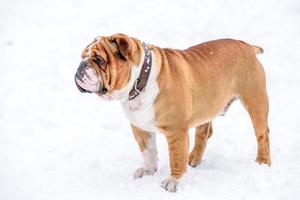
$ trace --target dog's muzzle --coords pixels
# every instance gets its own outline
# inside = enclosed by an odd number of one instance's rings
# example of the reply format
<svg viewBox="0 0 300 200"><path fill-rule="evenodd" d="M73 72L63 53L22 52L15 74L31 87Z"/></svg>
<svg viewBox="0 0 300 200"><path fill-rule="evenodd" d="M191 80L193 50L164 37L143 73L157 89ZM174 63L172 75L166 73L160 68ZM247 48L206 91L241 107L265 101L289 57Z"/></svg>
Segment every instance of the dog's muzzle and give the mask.
<svg viewBox="0 0 300 200"><path fill-rule="evenodd" d="M75 81L76 85L80 92L85 93L85 92L90 93L96 93L101 95L107 93L107 89L101 85L101 77L98 77L96 72L89 64L87 60L83 60L80 64L80 65L75 75Z"/></svg>

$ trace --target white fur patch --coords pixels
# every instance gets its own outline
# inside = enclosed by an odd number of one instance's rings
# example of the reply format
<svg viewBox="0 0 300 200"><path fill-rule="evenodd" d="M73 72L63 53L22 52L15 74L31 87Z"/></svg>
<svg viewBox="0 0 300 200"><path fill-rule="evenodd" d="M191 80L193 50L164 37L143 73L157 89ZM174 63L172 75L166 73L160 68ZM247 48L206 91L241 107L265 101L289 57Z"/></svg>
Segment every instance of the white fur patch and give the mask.
<svg viewBox="0 0 300 200"><path fill-rule="evenodd" d="M101 36L97 36L99 37L95 38L96 41L100 41L101 40Z"/></svg>
<svg viewBox="0 0 300 200"><path fill-rule="evenodd" d="M138 77L139 77L140 71L142 67L144 59L144 52L142 52L140 60L141 60L139 66L133 66L132 68L131 77L128 83L125 87L120 90L114 90L111 94L107 93L107 94L100 96L105 100L117 100L121 101L121 104L127 118L132 124L141 129L151 132L158 131L155 125L154 102L159 92L159 88L156 79L157 75L157 71L155 63L155 56L152 52L152 65L150 73L146 87L144 89L135 99L128 101L129 93Z"/></svg>
<svg viewBox="0 0 300 200"><path fill-rule="evenodd" d="M146 143L146 147L142 153L143 158L144 162L144 166L143 167L136 170L134 174L134 178L140 178L144 176L145 175L150 175L154 174L157 170L157 153L156 140L156 136L154 132L149 132L150 136Z"/></svg>
<svg viewBox="0 0 300 200"><path fill-rule="evenodd" d="M90 56L91 50L94 45L96 45L97 42L101 40L101 37L100 36L94 39L96 40L91 44L88 46L88 50L86 55L89 56Z"/></svg>
<svg viewBox="0 0 300 200"><path fill-rule="evenodd" d="M179 179L173 177L169 177L162 181L161 186L161 187L170 192L176 192L178 189Z"/></svg>
<svg viewBox="0 0 300 200"><path fill-rule="evenodd" d="M144 160L145 167L152 170L156 170L157 168L157 153L156 140L156 136L154 132L150 132L150 136L146 143L146 148L142 153Z"/></svg>
<svg viewBox="0 0 300 200"><path fill-rule="evenodd" d="M157 131L155 124L154 102L159 92L159 88L156 79L157 75L157 71L155 63L155 56L152 52L152 65L148 81L144 91L139 94L135 99L128 101L128 95L134 83L138 77L143 63L144 58L144 54L142 54L142 61L140 65L137 69L133 69L129 83L127 88L125 88L126 93L122 95L117 93L113 94L119 97L123 99L122 104L123 109L127 117L132 124L146 131L153 132Z"/></svg>

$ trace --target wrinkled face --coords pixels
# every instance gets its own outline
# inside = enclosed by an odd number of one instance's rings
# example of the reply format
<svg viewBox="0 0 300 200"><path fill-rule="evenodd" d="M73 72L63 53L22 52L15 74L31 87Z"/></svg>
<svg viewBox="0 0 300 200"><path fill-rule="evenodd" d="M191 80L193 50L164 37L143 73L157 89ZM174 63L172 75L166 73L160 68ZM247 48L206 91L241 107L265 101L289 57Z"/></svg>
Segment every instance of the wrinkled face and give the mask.
<svg viewBox="0 0 300 200"><path fill-rule="evenodd" d="M130 78L131 70L134 65L138 65L139 60L140 56L140 42L134 39L122 34L118 34L108 37L98 37L82 51L82 60L77 71L75 75L75 82L79 90L82 92L94 93L100 96L108 96L115 90L121 90L128 82Z"/></svg>

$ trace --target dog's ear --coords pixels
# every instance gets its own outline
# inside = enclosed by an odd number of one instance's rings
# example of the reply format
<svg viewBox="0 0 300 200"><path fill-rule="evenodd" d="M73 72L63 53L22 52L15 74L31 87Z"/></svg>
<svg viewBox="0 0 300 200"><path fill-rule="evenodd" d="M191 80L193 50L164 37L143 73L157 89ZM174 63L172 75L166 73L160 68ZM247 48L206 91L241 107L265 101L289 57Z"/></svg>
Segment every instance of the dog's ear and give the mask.
<svg viewBox="0 0 300 200"><path fill-rule="evenodd" d="M132 50L132 45L130 41L129 37L124 35L119 34L117 35L111 36L110 41L117 49L119 51L117 52L119 57L122 59L127 61L127 60L131 58Z"/></svg>

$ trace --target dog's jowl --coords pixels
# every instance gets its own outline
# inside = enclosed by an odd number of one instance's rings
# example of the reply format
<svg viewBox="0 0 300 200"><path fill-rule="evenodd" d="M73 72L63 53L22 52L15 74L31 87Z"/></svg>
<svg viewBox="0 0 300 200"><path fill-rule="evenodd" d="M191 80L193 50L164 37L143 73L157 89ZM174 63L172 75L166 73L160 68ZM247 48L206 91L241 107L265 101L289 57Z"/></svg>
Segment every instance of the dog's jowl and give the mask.
<svg viewBox="0 0 300 200"><path fill-rule="evenodd" d="M136 170L133 177L138 178L156 173L157 167L157 154L155 138L155 133L159 132L165 135L168 143L171 174L161 183L162 187L168 191L173 192L177 190L179 181L187 169L188 164L194 167L200 164L208 140L213 133L212 120L226 110L233 100L239 99L245 107L251 118L258 144L256 162L271 165L269 145L268 108L268 98L266 88L266 81L264 69L255 56L263 52L262 48L238 40L228 39L215 40L196 45L184 50L167 49L143 43L137 39L121 34L116 34L108 37L98 37L82 51L82 61L75 76L75 82L81 92L94 93L105 100L119 100L131 125L133 133L144 159L144 165ZM194 148L189 155L188 129L196 127Z"/></svg>

